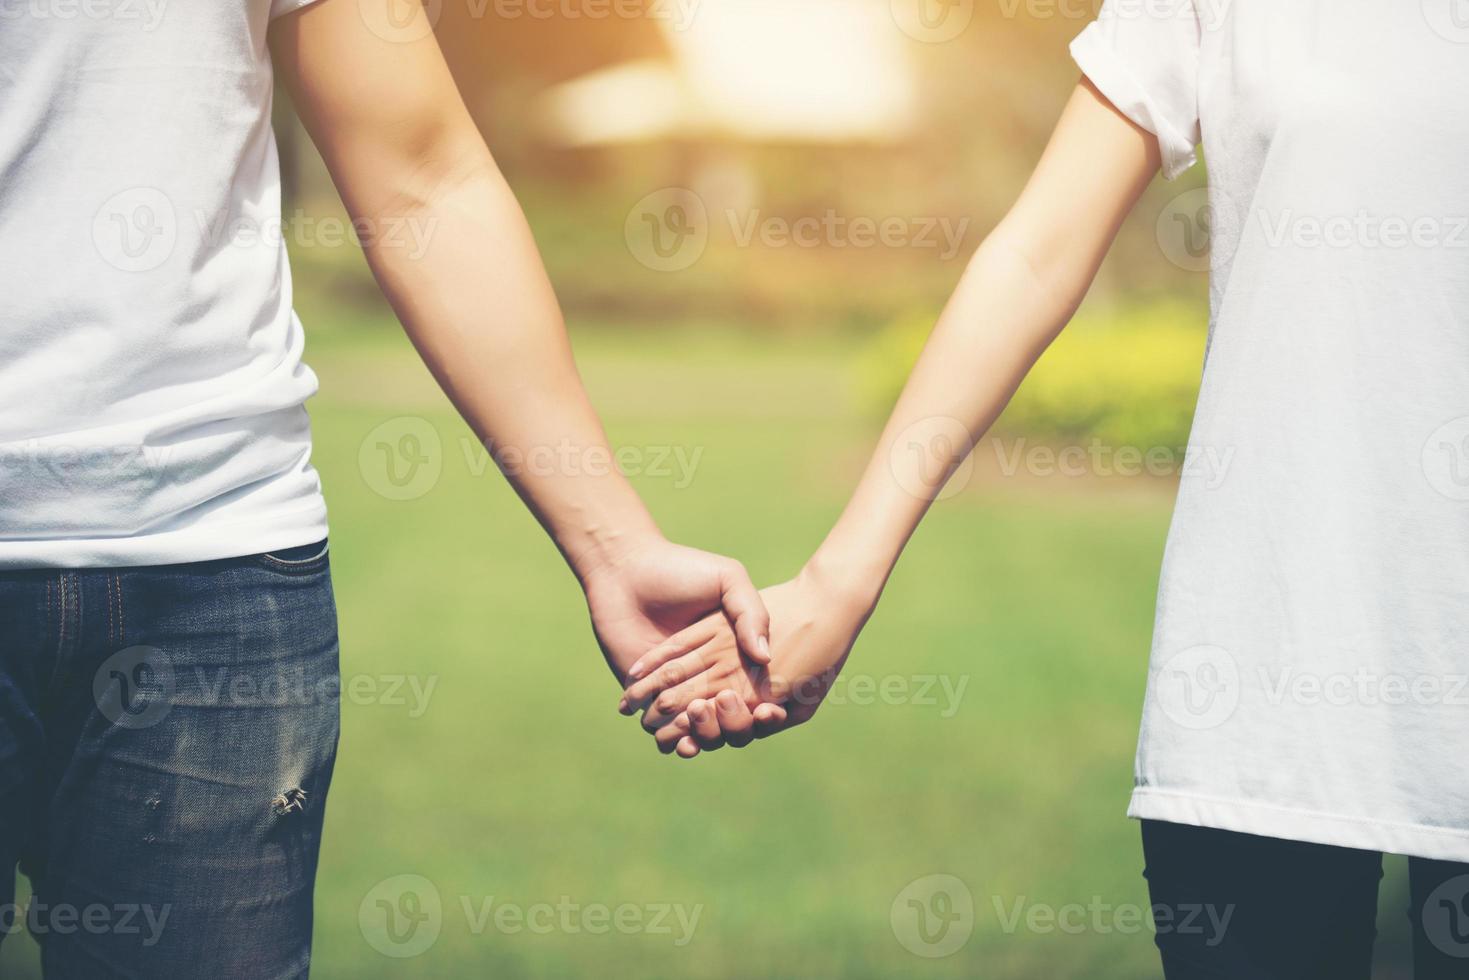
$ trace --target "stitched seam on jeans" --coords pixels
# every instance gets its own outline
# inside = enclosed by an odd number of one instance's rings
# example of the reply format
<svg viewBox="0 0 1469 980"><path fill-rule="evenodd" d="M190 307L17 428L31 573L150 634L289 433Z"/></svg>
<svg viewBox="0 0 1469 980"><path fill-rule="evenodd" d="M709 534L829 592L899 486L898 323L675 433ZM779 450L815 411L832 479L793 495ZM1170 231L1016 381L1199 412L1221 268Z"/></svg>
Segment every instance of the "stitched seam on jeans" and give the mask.
<svg viewBox="0 0 1469 980"><path fill-rule="evenodd" d="M115 591L117 604L118 645L122 646L126 644L125 612L123 593L120 575L114 572Z"/></svg>
<svg viewBox="0 0 1469 980"><path fill-rule="evenodd" d="M112 593L112 584L110 575L104 577L104 583L106 591L106 604L107 634L109 647L115 645L114 616L114 607Z"/></svg>
<svg viewBox="0 0 1469 980"><path fill-rule="evenodd" d="M55 669L59 670L64 650L66 635L66 618L67 606L66 573L62 572L58 579L59 602L58 631L58 641L55 659Z"/></svg>
<svg viewBox="0 0 1469 980"><path fill-rule="evenodd" d="M55 595L52 582L48 576L46 583L47 625L48 632L55 629L57 621L55 607Z"/></svg>
<svg viewBox="0 0 1469 980"><path fill-rule="evenodd" d="M114 575L106 573L107 588L109 627L110 637L114 645L120 647L120 634L117 630L117 621L116 608L117 604L116 593L116 580Z"/></svg>
<svg viewBox="0 0 1469 980"><path fill-rule="evenodd" d="M54 692L63 676L65 669L64 657L66 648L68 599L67 578L69 573L63 571L58 573L55 592L56 597L57 645L48 675L47 690ZM72 605L76 605L74 596Z"/></svg>

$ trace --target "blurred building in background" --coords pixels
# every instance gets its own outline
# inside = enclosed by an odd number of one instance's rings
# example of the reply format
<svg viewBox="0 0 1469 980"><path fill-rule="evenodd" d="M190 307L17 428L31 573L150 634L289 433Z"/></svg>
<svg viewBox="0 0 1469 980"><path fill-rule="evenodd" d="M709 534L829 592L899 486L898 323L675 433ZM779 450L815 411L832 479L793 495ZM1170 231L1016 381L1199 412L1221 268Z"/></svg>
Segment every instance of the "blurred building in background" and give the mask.
<svg viewBox="0 0 1469 980"><path fill-rule="evenodd" d="M1078 75L1065 48L1093 14L1087 3L955 0L447 0L433 5L437 34L475 117L526 208L569 317L583 324L729 322L759 329L884 331L899 323L932 321L978 243L1017 195ZM1152 221L1131 221L1098 285L1098 296L1120 302L1136 294L1202 290L1202 282L1161 261ZM699 254L671 265L639 261L634 210L672 188L692 193ZM338 206L319 166L304 163L299 198L311 213ZM1182 188L1157 187L1147 206L1157 215Z"/></svg>

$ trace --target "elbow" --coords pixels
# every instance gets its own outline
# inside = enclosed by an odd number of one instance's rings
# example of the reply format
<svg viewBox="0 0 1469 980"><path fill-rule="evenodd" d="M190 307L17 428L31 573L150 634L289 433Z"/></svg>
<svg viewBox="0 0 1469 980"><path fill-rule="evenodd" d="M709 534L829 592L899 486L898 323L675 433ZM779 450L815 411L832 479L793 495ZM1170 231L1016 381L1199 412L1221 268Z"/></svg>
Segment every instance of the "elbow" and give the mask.
<svg viewBox="0 0 1469 980"><path fill-rule="evenodd" d="M1093 260L1059 235L1035 235L1009 222L1001 222L980 245L972 261L982 277L1001 276L1007 281L1013 294L1025 297L1029 303L1039 304L1045 312L1041 319L1055 323L1052 337L1076 311L1095 277L1101 258Z"/></svg>
<svg viewBox="0 0 1469 980"><path fill-rule="evenodd" d="M361 205L363 210L401 215L429 212L466 187L486 180L502 180L498 167L477 130L466 121L462 126L432 117L376 133L368 145L358 147L347 166L333 169L343 194Z"/></svg>
<svg viewBox="0 0 1469 980"><path fill-rule="evenodd" d="M407 158L395 183L396 197L405 209L428 211L466 188L487 182L501 183L504 179L484 142L477 138L472 140L449 139L417 147Z"/></svg>

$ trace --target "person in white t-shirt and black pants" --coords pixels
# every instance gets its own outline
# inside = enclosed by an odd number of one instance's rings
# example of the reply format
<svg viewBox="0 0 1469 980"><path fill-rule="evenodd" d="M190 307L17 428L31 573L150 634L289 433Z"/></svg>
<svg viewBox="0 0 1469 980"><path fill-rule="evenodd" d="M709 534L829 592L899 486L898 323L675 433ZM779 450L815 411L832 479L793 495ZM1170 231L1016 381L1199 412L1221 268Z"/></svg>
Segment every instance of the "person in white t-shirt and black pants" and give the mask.
<svg viewBox="0 0 1469 980"><path fill-rule="evenodd" d="M898 555L930 503L1082 300L1120 225L1159 169L1170 180L1194 165L1201 142L1209 165L1208 215L1173 214L1205 225L1212 237L1210 338L1190 450L1230 461L1223 476L1186 466L1164 560L1130 815L1141 819L1148 880L1160 915L1158 941L1168 978L1368 978L1382 853L1408 854L1418 979L1469 975L1469 504L1469 23L1450 0L1109 0L1071 49L1085 75L1019 201L980 247L919 361L848 509L798 578L764 592L776 637L769 677L749 671L719 618L694 626L635 664L622 710L642 710L662 749L691 757L727 736L715 707L783 702L792 725L813 715L876 602ZM1199 929L1162 928L1184 920L1189 907Z"/></svg>

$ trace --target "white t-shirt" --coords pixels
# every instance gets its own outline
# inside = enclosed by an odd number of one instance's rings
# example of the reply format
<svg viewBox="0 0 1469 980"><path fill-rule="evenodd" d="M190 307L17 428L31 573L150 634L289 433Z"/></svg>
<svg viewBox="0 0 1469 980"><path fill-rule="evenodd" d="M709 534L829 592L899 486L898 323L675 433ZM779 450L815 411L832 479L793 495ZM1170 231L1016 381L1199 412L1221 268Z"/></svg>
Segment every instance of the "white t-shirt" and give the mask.
<svg viewBox="0 0 1469 980"><path fill-rule="evenodd" d="M1167 177L1189 168L1201 137L1208 165L1213 232L1210 340L1191 443L1196 464L1183 477L1162 571L1153 650L1130 814L1139 817L1336 845L1469 862L1469 109L1469 21L1453 18L1450 0L1111 0L1071 47L1080 68L1121 111L1159 138ZM1204 221L1184 200L1165 220Z"/></svg>
<svg viewBox="0 0 1469 980"><path fill-rule="evenodd" d="M310 456L309 422L303 405L318 384L302 361L303 329L291 310L291 284L283 238L277 151L270 125L272 78L266 35L269 19L310 0L211 2L72 3L59 0L0 0L0 568L43 566L133 566L228 557L312 543L326 535L325 507Z"/></svg>

